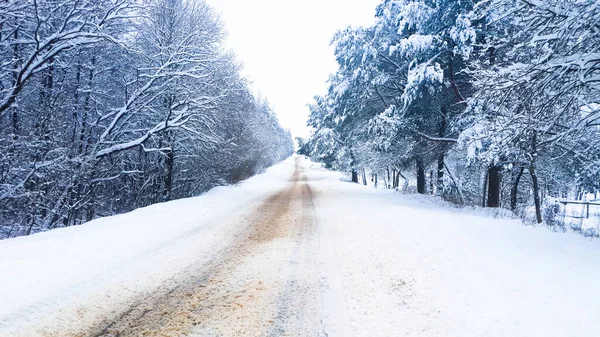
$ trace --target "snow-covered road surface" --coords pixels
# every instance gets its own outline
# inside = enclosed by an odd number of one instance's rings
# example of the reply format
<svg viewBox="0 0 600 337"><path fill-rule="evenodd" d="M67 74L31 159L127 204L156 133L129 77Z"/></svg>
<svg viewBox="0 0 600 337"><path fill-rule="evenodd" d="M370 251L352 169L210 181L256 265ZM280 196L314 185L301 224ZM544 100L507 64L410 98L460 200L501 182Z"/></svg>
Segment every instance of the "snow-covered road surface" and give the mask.
<svg viewBox="0 0 600 337"><path fill-rule="evenodd" d="M598 336L600 332L600 243L576 235L553 233L544 228L525 227L515 220L503 220L472 214L422 198L347 183L340 174L326 171L305 159L294 157L237 186L217 188L200 197L155 205L126 214L97 220L85 225L0 242L0 336L462 336Z"/></svg>

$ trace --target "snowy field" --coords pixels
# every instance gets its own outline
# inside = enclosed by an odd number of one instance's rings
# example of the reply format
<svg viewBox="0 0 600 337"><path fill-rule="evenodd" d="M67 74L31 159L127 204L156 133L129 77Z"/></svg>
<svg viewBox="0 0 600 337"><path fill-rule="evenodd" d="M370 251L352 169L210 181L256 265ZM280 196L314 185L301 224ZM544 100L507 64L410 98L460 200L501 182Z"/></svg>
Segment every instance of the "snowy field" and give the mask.
<svg viewBox="0 0 600 337"><path fill-rule="evenodd" d="M266 335L314 336L318 334L334 336L597 336L600 331L600 242L574 234L552 232L546 229L523 226L518 220L497 219L447 206L430 199L350 184L341 173L330 172L303 158L292 158L237 186L217 188L200 197L151 206L123 215L102 219L83 225L0 242L0 336L72 336L108 317L117 317L134 305L137 298L160 292L171 283L189 289L193 275L209 268L218 280L203 287L202 301L228 307L231 300L235 308L193 324L196 328L168 332L160 336ZM245 229L254 226L250 241L239 243ZM253 235L269 237L256 239Z"/></svg>

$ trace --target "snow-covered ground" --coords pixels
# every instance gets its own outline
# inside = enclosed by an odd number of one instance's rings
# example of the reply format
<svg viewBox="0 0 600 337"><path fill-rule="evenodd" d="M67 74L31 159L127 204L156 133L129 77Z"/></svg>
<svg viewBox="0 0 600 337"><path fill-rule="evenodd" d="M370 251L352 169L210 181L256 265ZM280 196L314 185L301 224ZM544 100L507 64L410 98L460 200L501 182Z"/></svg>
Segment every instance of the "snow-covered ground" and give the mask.
<svg viewBox="0 0 600 337"><path fill-rule="evenodd" d="M330 178L318 185L326 197L316 199L318 222L328 234L335 254L353 336L599 336L600 329L600 242L576 234L555 233L546 229L523 226L518 220L493 218L478 214L467 214L462 210L438 204L431 199L341 183Z"/></svg>
<svg viewBox="0 0 600 337"><path fill-rule="evenodd" d="M242 219L264 202L266 198L286 186L295 165L289 160L269 169L266 173L249 179L239 186L218 187L199 197L150 206L125 214L99 219L81 226L55 230L30 236L0 241L0 335L31 336L39 329L43 335L46 326L59 327L64 330L77 329L82 323L95 321L98 314L119 311L137 296L153 290L191 264L203 264L231 243L240 229Z"/></svg>
<svg viewBox="0 0 600 337"><path fill-rule="evenodd" d="M81 328L109 325L91 335L107 335L127 317L162 322L143 326L164 336L266 335L335 336L598 336L600 329L600 242L574 234L550 232L546 229L523 226L518 220L498 219L441 204L431 199L351 184L341 174L325 170L305 159L294 157L235 187L217 188L200 197L147 207L128 214L93 221L89 224L0 242L0 336L57 336L86 335ZM188 328L164 330L173 324ZM132 317L132 308L142 312Z"/></svg>

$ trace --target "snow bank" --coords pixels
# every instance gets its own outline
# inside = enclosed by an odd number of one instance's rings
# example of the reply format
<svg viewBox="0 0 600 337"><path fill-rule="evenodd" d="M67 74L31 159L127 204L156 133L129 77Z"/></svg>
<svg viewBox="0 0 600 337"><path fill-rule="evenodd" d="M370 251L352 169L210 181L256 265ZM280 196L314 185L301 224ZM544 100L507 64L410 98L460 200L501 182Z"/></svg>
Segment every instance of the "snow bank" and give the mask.
<svg viewBox="0 0 600 337"><path fill-rule="evenodd" d="M347 311L349 329L343 336L597 336L600 329L600 266L600 243L575 234L550 232L546 229L523 226L519 220L495 218L429 202L423 202L423 198L342 182L345 178L341 174L324 171L313 164L311 183L318 197L315 205L321 230L332 240L324 245L338 260L330 265L336 270L331 280L340 279L341 285L331 288L334 294L343 289L341 300ZM338 310L329 312L334 327L344 326Z"/></svg>
<svg viewBox="0 0 600 337"><path fill-rule="evenodd" d="M59 229L30 236L0 241L0 336L14 335L30 336L20 329L27 327L43 326L46 320L57 315L64 317L62 324L68 326L79 320L91 319L100 313L118 310L115 303L126 305L130 299L159 285L161 281L174 276L188 265L206 262L228 244L239 230L238 225L246 214L262 203L267 196L285 187L295 164L291 158L271 168L267 172L244 181L239 186L217 187L199 197L158 204L136 210L130 213L99 219L80 226ZM84 303L86 307L85 312L71 313L71 309ZM94 299L90 307L89 299Z"/></svg>

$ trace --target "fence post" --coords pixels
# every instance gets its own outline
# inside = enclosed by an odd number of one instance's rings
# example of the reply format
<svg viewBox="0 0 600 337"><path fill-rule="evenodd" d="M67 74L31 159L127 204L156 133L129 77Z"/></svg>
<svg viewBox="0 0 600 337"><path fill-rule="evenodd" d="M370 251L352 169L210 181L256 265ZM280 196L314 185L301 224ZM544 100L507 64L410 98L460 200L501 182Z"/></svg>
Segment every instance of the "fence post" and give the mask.
<svg viewBox="0 0 600 337"><path fill-rule="evenodd" d="M586 218L589 219L589 212L590 204L588 201L586 204Z"/></svg>

